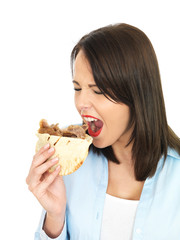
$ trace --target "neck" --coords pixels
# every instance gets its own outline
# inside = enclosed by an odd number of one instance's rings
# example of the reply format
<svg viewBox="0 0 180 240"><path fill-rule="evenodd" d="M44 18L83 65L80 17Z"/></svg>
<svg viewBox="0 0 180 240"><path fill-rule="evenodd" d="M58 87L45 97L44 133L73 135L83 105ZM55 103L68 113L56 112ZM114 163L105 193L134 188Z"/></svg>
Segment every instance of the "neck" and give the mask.
<svg viewBox="0 0 180 240"><path fill-rule="evenodd" d="M132 149L133 143L131 142L127 147L126 144L123 144L119 142L116 142L116 143L112 145L113 150L118 161L123 164L131 165L131 166L133 165L132 154Z"/></svg>
<svg viewBox="0 0 180 240"><path fill-rule="evenodd" d="M132 147L133 143L126 147L122 145L116 144L115 143L112 147L117 159L121 162L120 163L119 165L111 161L108 161L108 184L107 193L114 196L121 198L132 200L139 200L140 198L144 183L144 182L137 181L135 175L134 170L134 166L132 158Z"/></svg>
<svg viewBox="0 0 180 240"><path fill-rule="evenodd" d="M134 141L130 141L132 142L129 144L128 144L132 134L133 128L132 126L131 128L123 133L120 137L112 146L114 153L118 161L121 163L129 165L132 167L133 166L132 153L132 149Z"/></svg>

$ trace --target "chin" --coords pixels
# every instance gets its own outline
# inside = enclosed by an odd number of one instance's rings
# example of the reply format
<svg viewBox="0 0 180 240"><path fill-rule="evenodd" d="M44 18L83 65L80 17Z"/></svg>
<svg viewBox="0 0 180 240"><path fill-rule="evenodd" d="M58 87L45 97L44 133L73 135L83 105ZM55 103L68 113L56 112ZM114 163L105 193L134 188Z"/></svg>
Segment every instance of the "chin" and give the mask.
<svg viewBox="0 0 180 240"><path fill-rule="evenodd" d="M93 139L93 140L92 144L97 148L102 149L107 147L111 145L106 144L108 143L103 143L103 142L97 139Z"/></svg>

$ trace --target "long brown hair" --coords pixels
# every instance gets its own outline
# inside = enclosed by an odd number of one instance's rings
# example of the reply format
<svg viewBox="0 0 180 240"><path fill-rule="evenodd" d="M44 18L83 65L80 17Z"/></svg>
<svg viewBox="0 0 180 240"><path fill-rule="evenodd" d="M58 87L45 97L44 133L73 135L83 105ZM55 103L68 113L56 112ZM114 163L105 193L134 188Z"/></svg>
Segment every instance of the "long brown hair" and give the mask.
<svg viewBox="0 0 180 240"><path fill-rule="evenodd" d="M130 139L129 143L133 141L132 154L134 162L135 175L137 180L141 181L153 176L156 170L158 162L161 156L164 155L166 160L167 154L168 146L175 149L180 153L180 140L168 125L166 116L165 107L158 64L155 52L149 39L142 31L135 27L125 24L117 24L104 27L91 32L80 39L72 51L71 56L71 67L73 72L73 63L79 51L82 50L90 64L95 82L98 87L106 97L117 102L122 102L129 106L131 115L128 128L134 125L134 129ZM119 163L113 151L111 146L107 147L103 149L99 149L93 146L94 152L98 153L102 152L108 159L114 162Z"/></svg>

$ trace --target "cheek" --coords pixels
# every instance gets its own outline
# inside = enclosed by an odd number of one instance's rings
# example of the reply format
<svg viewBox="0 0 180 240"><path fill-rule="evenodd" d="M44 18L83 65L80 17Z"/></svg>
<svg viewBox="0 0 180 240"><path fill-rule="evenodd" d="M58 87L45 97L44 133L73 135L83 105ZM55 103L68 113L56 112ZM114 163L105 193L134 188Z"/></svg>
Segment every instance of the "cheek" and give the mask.
<svg viewBox="0 0 180 240"><path fill-rule="evenodd" d="M78 100L76 94L74 96L74 103L76 108L79 113L80 113L80 111L78 105Z"/></svg>
<svg viewBox="0 0 180 240"><path fill-rule="evenodd" d="M109 125L111 130L112 130L114 134L118 133L120 130L120 132L124 132L126 129L129 123L130 116L130 112L129 107L123 104L122 105L118 104L119 105L115 105L110 109L108 110L106 115L108 120L108 125Z"/></svg>

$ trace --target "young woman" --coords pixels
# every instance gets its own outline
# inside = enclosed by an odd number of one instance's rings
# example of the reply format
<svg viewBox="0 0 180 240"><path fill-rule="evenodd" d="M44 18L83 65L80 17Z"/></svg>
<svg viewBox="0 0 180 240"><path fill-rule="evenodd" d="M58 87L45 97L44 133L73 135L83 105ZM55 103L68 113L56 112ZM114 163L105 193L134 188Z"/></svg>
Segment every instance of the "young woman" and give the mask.
<svg viewBox="0 0 180 240"><path fill-rule="evenodd" d="M74 48L71 55L73 82L75 93L75 105L84 122L88 123L88 132L93 138L93 142L87 158L82 167L72 174L64 177L57 176L60 170L58 167L52 174L47 173L48 169L58 161L45 161L54 153L54 149L47 145L42 148L34 157L27 179L30 191L35 195L44 209L38 229L35 235L35 239L60 239L83 240L87 239L94 240L107 240L111 239L132 240L140 239L149 240L159 240L180 239L180 140L167 124L166 114L157 59L151 43L145 34L135 27L125 24L117 24L98 29L88 34L81 39Z"/></svg>

